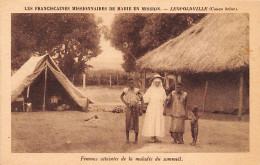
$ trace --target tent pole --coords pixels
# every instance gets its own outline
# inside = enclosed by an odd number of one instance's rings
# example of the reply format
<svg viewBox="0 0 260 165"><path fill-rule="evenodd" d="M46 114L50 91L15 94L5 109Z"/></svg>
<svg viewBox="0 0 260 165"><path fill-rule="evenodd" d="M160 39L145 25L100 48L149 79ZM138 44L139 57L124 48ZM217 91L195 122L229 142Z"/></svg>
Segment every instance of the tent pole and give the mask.
<svg viewBox="0 0 260 165"><path fill-rule="evenodd" d="M205 110L206 98L208 87L208 80L206 79L205 89L204 93L203 102L203 109L202 110L204 114Z"/></svg>
<svg viewBox="0 0 260 165"><path fill-rule="evenodd" d="M29 98L30 86L30 84L27 89L27 100Z"/></svg>
<svg viewBox="0 0 260 165"><path fill-rule="evenodd" d="M47 64L45 70L45 74L44 87L44 91L43 104L43 111L45 111L46 105L46 93L47 79Z"/></svg>
<svg viewBox="0 0 260 165"><path fill-rule="evenodd" d="M243 74L243 69L240 73L240 77L239 90L239 102L238 109L239 107L238 112L238 119L241 120L242 111L243 105L243 83L244 85L243 79L244 75Z"/></svg>

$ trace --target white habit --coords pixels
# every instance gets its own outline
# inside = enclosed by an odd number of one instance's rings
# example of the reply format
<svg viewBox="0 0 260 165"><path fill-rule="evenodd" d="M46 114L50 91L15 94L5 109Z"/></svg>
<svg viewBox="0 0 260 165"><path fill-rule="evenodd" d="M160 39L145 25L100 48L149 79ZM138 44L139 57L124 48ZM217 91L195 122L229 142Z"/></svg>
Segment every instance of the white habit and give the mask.
<svg viewBox="0 0 260 165"><path fill-rule="evenodd" d="M143 136L147 136L151 137L153 136L164 137L165 135L165 116L163 116L164 107L163 106L164 102L166 98L166 94L164 89L162 85L162 81L159 78L155 78L157 79L154 79L152 84L151 86L144 95L144 102L147 103L148 101L148 106L147 108L145 117L144 122L142 134ZM158 87L156 87L154 83L156 81L160 81L160 86Z"/></svg>

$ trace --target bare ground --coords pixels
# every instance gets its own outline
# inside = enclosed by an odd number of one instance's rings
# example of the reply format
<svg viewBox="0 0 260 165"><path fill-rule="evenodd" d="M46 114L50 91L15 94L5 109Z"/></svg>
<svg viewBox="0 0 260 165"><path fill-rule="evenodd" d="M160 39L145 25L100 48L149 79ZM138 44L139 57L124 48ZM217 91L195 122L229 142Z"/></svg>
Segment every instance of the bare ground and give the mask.
<svg viewBox="0 0 260 165"><path fill-rule="evenodd" d="M170 135L167 133L165 138L161 138L162 142L153 144L149 143L149 138L140 136L138 144L131 143L126 145L125 140L124 113L118 114L114 114L110 112L88 112L88 113L73 111L67 111L63 112L38 112L26 113L12 112L12 152L30 152L28 153L57 152L61 153L72 152L100 153L111 152L119 153L130 152L245 152L249 151L249 122L227 121L208 120L202 119L199 122L199 128L198 145L195 147L188 145L192 141L190 129L189 121L186 121L186 132L184 136L185 145L173 144ZM89 121L83 121L87 118L94 115L98 115L99 119L93 119ZM170 122L170 118L167 117L166 124L166 130L169 130ZM142 130L142 125L144 117L143 115L140 119L140 130ZM130 139L134 140L134 133L132 133Z"/></svg>
<svg viewBox="0 0 260 165"><path fill-rule="evenodd" d="M190 130L190 126L189 121L186 121L186 125L184 137L185 145L173 144L169 133L167 132L161 143L150 143L148 137L141 137L144 115L140 117L140 134L138 144L131 143L126 145L125 140L125 118L124 113L115 114L110 112L99 112L95 110L101 109L109 111L116 105L122 105L119 98L121 92L124 87L114 88L103 88L101 93L100 88L95 87L93 88L87 88L86 92L95 104L91 105L91 111L87 113L76 111L69 111L57 112L53 111L25 113L19 112L12 112L12 144L12 152L46 153L112 153L141 152L164 153L181 153L185 152L189 153L206 152L249 152L249 120L248 115L243 116L243 121L237 121L237 117L232 115L216 114L206 113L200 115L198 143L196 147L188 145L192 140ZM170 118L166 117L166 130L169 130L170 124ZM89 121L84 120L95 115L98 115L99 119L93 119ZM134 141L134 133L131 133L130 140Z"/></svg>

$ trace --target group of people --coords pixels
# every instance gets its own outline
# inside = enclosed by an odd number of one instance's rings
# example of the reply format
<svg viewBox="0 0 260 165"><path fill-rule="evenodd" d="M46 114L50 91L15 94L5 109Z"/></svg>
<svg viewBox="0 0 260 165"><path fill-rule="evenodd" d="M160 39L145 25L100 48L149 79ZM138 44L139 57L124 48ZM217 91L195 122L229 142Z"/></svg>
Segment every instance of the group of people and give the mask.
<svg viewBox="0 0 260 165"><path fill-rule="evenodd" d="M163 87L164 78L158 74L150 79L151 85L148 89L142 97L142 95L139 89L134 87L134 82L133 78L128 78L128 87L124 89L121 95L121 99L126 106L126 142L129 143L129 134L130 130L134 130L135 134L135 142L138 143L139 123L139 117L142 113L143 105L144 103L148 103L145 117L143 126L142 135L147 137L151 137L151 143L160 142L159 137L165 137L165 116L171 116L171 126L169 131L174 143L180 144L184 144L183 136L185 128L185 120L191 120L191 129L193 140L192 145L196 145L197 138L198 132L198 109L196 106L192 109L193 114L191 118L188 118L187 99L187 93L181 90L181 83L177 83L175 92L174 90L167 96L165 91ZM140 101L141 103L141 108L138 107ZM166 113L166 109L168 109L169 112L170 113Z"/></svg>

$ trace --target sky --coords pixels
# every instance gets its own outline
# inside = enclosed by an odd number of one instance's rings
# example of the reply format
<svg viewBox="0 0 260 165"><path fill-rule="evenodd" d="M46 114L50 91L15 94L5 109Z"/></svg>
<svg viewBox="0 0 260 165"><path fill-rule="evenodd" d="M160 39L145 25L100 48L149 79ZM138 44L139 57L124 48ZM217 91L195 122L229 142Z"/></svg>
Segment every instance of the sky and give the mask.
<svg viewBox="0 0 260 165"><path fill-rule="evenodd" d="M94 70L105 69L110 69L123 71L123 69L121 65L123 62L123 54L122 52L117 50L113 47L110 45L110 41L109 40L105 40L103 33L101 36L100 42L100 46L102 50L102 53L96 57L92 58L89 62L90 65L92 65ZM109 13L99 13L94 15L98 16L96 17L100 17L103 19L103 23L102 24L109 27L109 29L111 25L114 17L116 15Z"/></svg>

